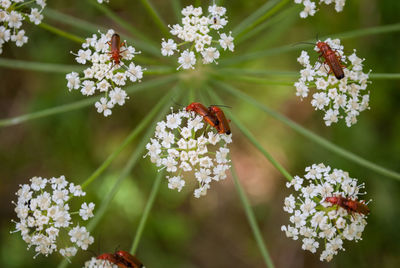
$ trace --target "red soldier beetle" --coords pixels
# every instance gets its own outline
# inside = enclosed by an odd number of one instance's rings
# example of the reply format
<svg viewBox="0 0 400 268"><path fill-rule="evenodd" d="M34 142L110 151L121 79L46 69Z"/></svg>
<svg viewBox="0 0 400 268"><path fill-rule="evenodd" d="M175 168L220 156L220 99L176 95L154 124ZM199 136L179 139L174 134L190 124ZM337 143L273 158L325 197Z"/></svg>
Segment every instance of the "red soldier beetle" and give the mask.
<svg viewBox="0 0 400 268"><path fill-rule="evenodd" d="M121 53L125 51L126 51L126 49L122 51L120 50L125 44L125 42L120 43L120 36L116 33L114 33L111 38L111 42L107 42L107 43L110 47L110 52L107 53L112 56L109 58L114 61L114 65L119 65L122 58L122 57Z"/></svg>
<svg viewBox="0 0 400 268"><path fill-rule="evenodd" d="M325 59L325 63L330 67L330 71L329 73L333 72L333 73L338 80L344 78L344 73L343 69L344 65L341 63L341 59L337 52L337 51L334 50L325 42L318 41L316 45L320 51L321 54L320 54L319 58L322 57Z"/></svg>
<svg viewBox="0 0 400 268"><path fill-rule="evenodd" d="M135 268L139 268L143 267L143 265L136 257L132 255L129 252L121 250L119 251L118 251L113 255L118 256L122 259L128 264L128 267Z"/></svg>
<svg viewBox="0 0 400 268"><path fill-rule="evenodd" d="M197 102L193 102L186 107L186 111L192 111L198 114L203 117L203 120L210 125L215 128L219 131L218 125L219 127L219 122L217 118L214 114L210 112L210 110L206 108L203 104Z"/></svg>
<svg viewBox="0 0 400 268"><path fill-rule="evenodd" d="M213 114L215 115L218 120L218 127L217 129L220 134L224 133L229 135L230 134L231 134L229 123L224 114L222 110L218 107L214 105L212 105L209 107L209 111Z"/></svg>
<svg viewBox="0 0 400 268"><path fill-rule="evenodd" d="M354 213L358 213L362 214L367 215L370 213L370 209L368 207L365 203L354 200L340 196L334 196L332 197L327 197L326 196L325 201L342 208L347 210L349 212Z"/></svg>

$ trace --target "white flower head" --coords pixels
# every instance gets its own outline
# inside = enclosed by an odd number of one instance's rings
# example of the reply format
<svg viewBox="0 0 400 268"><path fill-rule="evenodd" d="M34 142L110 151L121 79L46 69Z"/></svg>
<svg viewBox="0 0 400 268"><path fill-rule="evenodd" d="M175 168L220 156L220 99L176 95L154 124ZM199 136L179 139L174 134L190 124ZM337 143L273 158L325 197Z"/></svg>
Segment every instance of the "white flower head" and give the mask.
<svg viewBox="0 0 400 268"><path fill-rule="evenodd" d="M121 267L117 265L112 263L107 260L102 259L98 259L94 257L93 256L90 260L85 262L85 264L84 268L118 268Z"/></svg>
<svg viewBox="0 0 400 268"><path fill-rule="evenodd" d="M140 82L143 77L143 72L145 68L135 64L132 60L136 54L141 53L136 51L134 47L126 45L126 42L121 42L121 47L119 51L119 56L117 60L110 55L110 47L109 43L114 34L114 30L109 30L105 34L99 32L99 36L95 34L91 37L86 39L86 42L82 44L82 48L76 53L71 53L76 56L76 61L81 64L90 63L89 67L83 71L81 78L78 73L73 72L66 75L67 82L67 87L70 91L74 89L81 91L82 95L88 96L96 94L98 92L102 93L104 97L94 104L98 111L106 117L112 114L111 109L117 104L122 106L128 98L126 91L121 88L130 82Z"/></svg>
<svg viewBox="0 0 400 268"><path fill-rule="evenodd" d="M150 158L151 162L161 169L165 169L169 173L166 177L168 180L168 188L180 191L185 186L186 181L190 174L194 174L194 180L198 182L199 187L194 191L194 196L198 198L205 195L210 187L211 182L226 179L226 172L230 167L229 151L228 144L232 142L231 135L217 133L209 124L202 122L203 118L193 112L189 112L184 109L173 112L171 107L171 113L167 115L165 120L158 123L156 128L155 135L146 146L147 152L146 156Z"/></svg>
<svg viewBox="0 0 400 268"><path fill-rule="evenodd" d="M334 123L338 123L343 118L349 128L357 122L357 116L363 111L369 108L369 92L367 89L369 74L363 72L363 63L364 59L358 58L355 51L349 56L345 55L339 39L328 39L323 42L318 41L320 44L325 43L334 51L339 63L342 67L344 77L341 78L339 73L337 78L323 57L321 55L321 61L317 61L312 65L310 62L310 57L306 51L302 51L298 61L304 68L300 72L300 79L294 84L296 88L296 95L302 98L306 98L313 90L311 104L316 110L321 110L325 113L323 118L326 126L330 126ZM315 49L318 53L322 53L317 45Z"/></svg>
<svg viewBox="0 0 400 268"><path fill-rule="evenodd" d="M214 4L214 5L208 7L208 14L203 15L203 11L201 7L195 8L191 5L182 9L182 24L169 25L170 33L182 41L181 43L177 43L172 39L162 39L161 46L161 54L164 56L172 56L175 52L179 52L178 63L181 65L176 69L193 69L197 61L197 58L202 58L203 64L217 63L220 53L217 48L218 43L222 49L227 50L234 51L233 37L219 31L224 28L228 22L226 15L226 8ZM213 40L217 35L219 36L219 40ZM181 46L185 47L182 51L178 50Z"/></svg>
<svg viewBox="0 0 400 268"><path fill-rule="evenodd" d="M21 29L25 21L31 22L36 25L40 24L43 18L42 12L47 3L41 1L15 0L2 0L0 3L0 23L1 21L0 30L0 55L2 52L2 48L3 44L10 41L14 42L17 47L21 47L28 42L28 38L25 34L25 30Z"/></svg>
<svg viewBox="0 0 400 268"><path fill-rule="evenodd" d="M93 217L94 203L83 203L81 209L77 212L70 212L69 201L74 196L81 196L85 195L80 186L77 186L67 181L64 176L59 176L61 177L48 179L40 177L34 177L30 179L30 184L20 185L20 189L17 191L18 201L14 203L18 221L13 221L16 225L16 230L13 232L20 232L23 240L28 244L28 249L33 246L36 252L35 257L40 254L47 256L57 251L63 256L67 258L73 256L77 253L78 248L86 250L94 241L85 227L77 225L73 228L76 223L73 219L73 215L78 213L84 221ZM59 238L69 234L71 243L67 242L63 239Z"/></svg>
<svg viewBox="0 0 400 268"><path fill-rule="evenodd" d="M303 4L304 8L300 13L300 17L302 18L306 18L309 16L314 16L314 15L319 9L320 8L317 8L316 0L315 2L311 0L295 0L293 1L297 4ZM318 4L323 3L328 4L326 5L333 4L334 4L336 12L340 12L344 10L343 9L346 0L319 0Z"/></svg>
<svg viewBox="0 0 400 268"><path fill-rule="evenodd" d="M302 236L302 249L315 253L319 247L325 247L320 256L321 261L330 261L333 256L337 254L339 250L344 250L342 245L344 240L356 241L361 240L362 233L367 223L366 220L369 210L363 200L359 200L359 196L367 193L359 191L364 188L364 184L358 184L356 179L349 177L348 173L338 169L333 169L323 164L315 164L305 169L306 173L303 179L297 176L290 182L286 184L289 189L293 186L294 193L285 198L283 210L290 214L290 224L281 228L285 232L287 237L291 237L295 240ZM353 207L356 203L357 208Z"/></svg>

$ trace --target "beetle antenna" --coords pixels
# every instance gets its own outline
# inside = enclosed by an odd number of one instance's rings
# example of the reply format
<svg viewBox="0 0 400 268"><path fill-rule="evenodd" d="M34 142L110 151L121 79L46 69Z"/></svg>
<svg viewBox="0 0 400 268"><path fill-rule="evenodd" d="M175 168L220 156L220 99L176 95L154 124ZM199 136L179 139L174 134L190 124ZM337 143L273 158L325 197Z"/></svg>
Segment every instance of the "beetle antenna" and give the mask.
<svg viewBox="0 0 400 268"><path fill-rule="evenodd" d="M181 107L185 107L185 106L177 102L172 98L171 97L172 102L176 105L180 106Z"/></svg>

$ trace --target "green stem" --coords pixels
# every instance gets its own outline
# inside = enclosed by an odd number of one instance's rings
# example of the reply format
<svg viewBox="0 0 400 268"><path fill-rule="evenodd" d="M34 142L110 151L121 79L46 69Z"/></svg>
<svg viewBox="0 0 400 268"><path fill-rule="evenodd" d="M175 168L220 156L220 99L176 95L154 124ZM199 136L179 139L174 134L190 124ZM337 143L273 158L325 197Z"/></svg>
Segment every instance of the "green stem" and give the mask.
<svg viewBox="0 0 400 268"><path fill-rule="evenodd" d="M13 59L0 58L0 67L8 68L13 69L17 69L35 71L41 72L62 73L66 74L65 73L74 71L78 72L82 71L84 67L79 65L73 65L59 64L39 62L26 61Z"/></svg>
<svg viewBox="0 0 400 268"><path fill-rule="evenodd" d="M163 171L159 171L154 182L150 193L149 198L146 204L142 215L138 226L136 232L130 251L131 254L135 254L138 246L145 227L150 212L152 208L160 186L164 173Z"/></svg>
<svg viewBox="0 0 400 268"><path fill-rule="evenodd" d="M265 150L262 146L245 126L227 109L224 112L228 115L226 116L232 120L232 121L249 140L268 160L288 181L291 181L293 178L290 174L279 162L274 159L270 153ZM218 96L211 90L207 90L211 97L211 99L219 103L223 104L222 99Z"/></svg>
<svg viewBox="0 0 400 268"><path fill-rule="evenodd" d="M14 117L0 120L0 128L19 124L24 122L43 117L57 114L70 111L76 110L81 108L86 107L94 103L100 99L100 97L92 97L87 99L68 104L61 105L59 106L50 108L35 112ZM154 88L165 84L174 81L176 78L176 76L172 75L165 77L161 78L152 80L128 87L126 90L127 93L134 93L145 89Z"/></svg>
<svg viewBox="0 0 400 268"><path fill-rule="evenodd" d="M400 79L400 73L371 73L369 76L371 80L375 80L388 79Z"/></svg>
<svg viewBox="0 0 400 268"><path fill-rule="evenodd" d="M85 41L86 40L82 38L72 34L66 32L62 30L50 25L46 23L43 22L39 24L39 28L40 27L49 31L53 33L68 39L78 43L84 43Z"/></svg>
<svg viewBox="0 0 400 268"><path fill-rule="evenodd" d="M95 0L91 0L90 3L92 4L109 18L124 29L130 32L132 35L137 37L137 40L134 41L135 45L143 50L144 50L156 56L160 56L160 50L157 46L154 41L150 40L146 35L139 31L134 27L133 28L132 23L130 23L123 19L109 8L106 5L100 4Z"/></svg>
<svg viewBox="0 0 400 268"><path fill-rule="evenodd" d="M172 6L175 16L176 20L180 22L181 18L181 9L182 9L181 5L180 0L172 0Z"/></svg>
<svg viewBox="0 0 400 268"><path fill-rule="evenodd" d="M153 6L149 1L150 0L141 0L142 3L151 17L153 18L154 22L159 28L163 34L165 38L169 36L170 36L170 34L168 28L167 28L165 23L162 19L161 17Z"/></svg>
<svg viewBox="0 0 400 268"><path fill-rule="evenodd" d="M231 94L257 107L265 112L274 118L280 121L288 126L300 134L312 141L318 144L332 152L337 154L343 157L360 165L376 172L382 175L399 180L400 180L400 174L396 172L386 168L380 166L359 156L340 147L312 132L303 127L284 116L276 112L265 105L260 103L251 97L245 94L231 86L227 84L220 82L214 82L218 87Z"/></svg>
<svg viewBox="0 0 400 268"><path fill-rule="evenodd" d="M243 21L233 32L233 33L239 41L242 36L250 31L267 19L273 16L274 15L284 7L290 0L271 0L269 1L268 1L248 18Z"/></svg>
<svg viewBox="0 0 400 268"><path fill-rule="evenodd" d="M140 124L136 126L122 143L118 147L112 154L108 156L106 160L102 164L102 165L95 170L90 177L81 184L83 189L85 188L102 174L103 172L120 153L124 149L128 146L145 127L150 123L152 119L159 111L164 104L170 101L175 91L176 90L172 90L162 98L157 104L146 116L140 123Z"/></svg>
<svg viewBox="0 0 400 268"><path fill-rule="evenodd" d="M267 267L273 268L274 266L271 258L260 230L257 223L255 216L248 199L243 188L240 183L234 167L232 162L231 172L235 187L238 193L243 206L250 226L252 230L253 234L263 258L265 263Z"/></svg>
<svg viewBox="0 0 400 268"><path fill-rule="evenodd" d="M245 82L258 84L267 85L287 86L293 86L294 82L286 81L275 81L267 79L254 77L242 76L238 75L232 76L216 75L218 74L214 75L213 76L213 77L218 78L222 78L222 80L235 81Z"/></svg>

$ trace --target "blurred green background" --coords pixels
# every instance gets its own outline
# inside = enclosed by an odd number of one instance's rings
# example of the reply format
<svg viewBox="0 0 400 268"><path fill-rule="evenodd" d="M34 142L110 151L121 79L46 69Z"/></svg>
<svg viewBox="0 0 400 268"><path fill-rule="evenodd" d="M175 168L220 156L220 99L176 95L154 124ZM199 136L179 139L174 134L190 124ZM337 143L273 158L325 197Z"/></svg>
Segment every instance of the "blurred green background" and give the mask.
<svg viewBox="0 0 400 268"><path fill-rule="evenodd" d="M276 267L400 267L400 182L380 175L334 154L299 135L286 126L240 100L224 95L224 100L232 107L232 112L240 118L269 152L294 175L303 175L305 166L320 162L349 172L350 176L366 182L367 199L372 198L371 211L363 238L359 243L344 242L345 251L338 254L331 263L320 263L319 256L301 250L301 242L286 238L280 227L288 222L288 215L282 210L284 197L291 194L285 186L285 180L233 125L232 157L243 185L251 201L261 230ZM62 258L57 255L33 259L33 250L27 251L19 233L10 235L15 226L9 221L16 217L12 203L19 184L27 183L32 176L49 177L63 175L76 183L81 183L104 161L157 102L165 90L152 89L151 94L142 91L132 96L124 106L114 108L112 116L107 119L97 113L93 106L0 129L0 164L1 170L0 193L0 267L56 267ZM147 267L265 267L253 237L232 180L229 176L225 181L214 183L206 197L195 199L192 194L193 185L187 185L181 193L169 190L164 180L144 232L137 254ZM230 82L238 88L334 143L382 166L400 172L400 88L398 80L374 80L370 87L371 109L362 113L357 124L348 129L343 122L325 128L321 112L314 112L308 100L301 101L295 95L294 87L257 85L240 82ZM323 5L313 18L299 19L299 9L292 2L285 8L287 15L236 48L234 53L224 55L229 57L315 38L362 28L396 23L400 21L400 0L374 0L348 1L342 13L336 13L332 6ZM129 250L135 231L155 177L156 172L148 159L141 159L123 184L99 225L92 234L96 238L91 250L99 253L112 252L117 248ZM78 92L67 92L65 74L28 71L0 68L0 118L6 118L84 99ZM2 58L52 63L75 64L74 58L68 51L78 51L80 45L39 28L27 25L29 42L21 48L5 44ZM342 42L349 52L355 47L359 56L366 58L365 69L377 73L400 73L400 35L396 32L348 39ZM109 6L119 15L158 43L162 36L139 1L111 0ZM130 155L141 140L140 136L118 157L101 177L87 188L86 201L96 202L97 208L114 183ZM87 1L57 1L48 2L48 7L108 28L114 28L123 36L128 34ZM233 67L275 70L298 71L302 67L295 61L299 54L298 50L283 54L265 57L239 64ZM265 2L260 0L244 1L223 1L228 10L229 23L225 29L231 29ZM177 23L169 0L153 0L154 5L168 24ZM45 17L44 22L86 38L92 34L57 22ZM93 254L80 251L69 267L80 267ZM182 7L195 1L181 1ZM151 80L153 76L144 76L143 81ZM209 1L201 1L204 8Z"/></svg>

